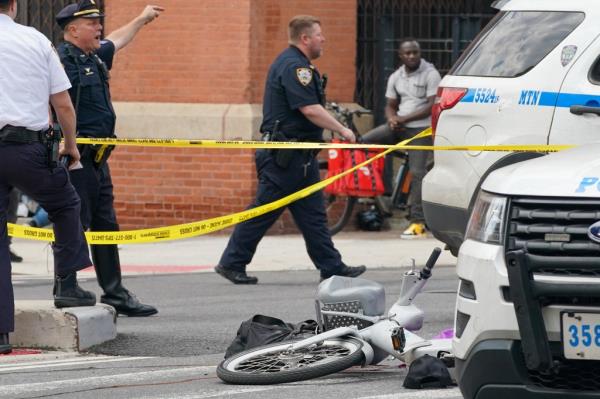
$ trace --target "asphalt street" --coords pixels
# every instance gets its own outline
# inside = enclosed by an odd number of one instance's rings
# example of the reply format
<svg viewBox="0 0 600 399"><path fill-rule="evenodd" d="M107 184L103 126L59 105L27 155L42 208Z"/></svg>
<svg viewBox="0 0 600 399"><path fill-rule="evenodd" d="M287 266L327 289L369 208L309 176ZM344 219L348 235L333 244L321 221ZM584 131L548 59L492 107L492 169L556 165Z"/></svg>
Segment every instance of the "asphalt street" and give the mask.
<svg viewBox="0 0 600 399"><path fill-rule="evenodd" d="M314 318L314 300L318 279L317 271L271 271L256 273L261 282L255 286L235 286L213 273L196 273L127 277L124 282L141 300L157 306L160 314L149 318L118 318L118 337L83 354L48 353L23 361L17 357L0 362L0 398L187 398L236 397L257 398L308 397L318 393L321 398L461 398L458 388L410 391L401 387L406 370L397 360L387 360L375 367L353 368L341 373L309 381L271 386L237 386L224 384L216 377L215 370L240 323L256 314L265 314L293 322ZM416 302L426 313L426 323L419 335L429 338L452 325L457 281L453 264L446 262L436 268L434 276ZM52 283L46 278L15 278L15 293L19 299L49 299ZM388 306L398 297L402 268L369 270L364 277L383 283L386 289ZM83 279L82 286L101 294L94 280Z"/></svg>

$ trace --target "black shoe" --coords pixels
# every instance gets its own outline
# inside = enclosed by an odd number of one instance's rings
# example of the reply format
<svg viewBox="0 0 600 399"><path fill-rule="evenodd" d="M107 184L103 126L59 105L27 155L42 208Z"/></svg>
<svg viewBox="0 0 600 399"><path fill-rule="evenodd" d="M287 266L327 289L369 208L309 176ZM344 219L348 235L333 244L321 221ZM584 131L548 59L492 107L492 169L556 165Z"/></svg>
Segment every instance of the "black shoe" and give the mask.
<svg viewBox="0 0 600 399"><path fill-rule="evenodd" d="M362 274L366 271L366 266L362 265L354 267L352 266L347 266L345 265L337 271L332 274L328 275L321 274L321 281L333 276L334 275L354 278Z"/></svg>
<svg viewBox="0 0 600 399"><path fill-rule="evenodd" d="M226 268L221 265L217 265L214 269L218 274L235 284L257 284L258 280L256 277L247 275L246 272L242 272L231 270Z"/></svg>
<svg viewBox="0 0 600 399"><path fill-rule="evenodd" d="M15 263L19 263L23 261L23 257L20 256L15 253L11 250L9 248L10 260L11 262Z"/></svg>
<svg viewBox="0 0 600 399"><path fill-rule="evenodd" d="M89 291L84 290L78 285L76 273L74 272L64 277L55 276L54 295L54 303L56 308L90 306L94 306L96 302L96 297L94 293Z"/></svg>
<svg viewBox="0 0 600 399"><path fill-rule="evenodd" d="M0 354L7 354L12 352L12 348L10 344L9 343L9 334L7 333L0 333Z"/></svg>
<svg viewBox="0 0 600 399"><path fill-rule="evenodd" d="M132 294L127 290L125 288L122 297L115 297L107 295L102 295L101 302L114 307L118 314L125 315L129 317L144 317L153 315L158 313L158 311L154 306L143 304Z"/></svg>

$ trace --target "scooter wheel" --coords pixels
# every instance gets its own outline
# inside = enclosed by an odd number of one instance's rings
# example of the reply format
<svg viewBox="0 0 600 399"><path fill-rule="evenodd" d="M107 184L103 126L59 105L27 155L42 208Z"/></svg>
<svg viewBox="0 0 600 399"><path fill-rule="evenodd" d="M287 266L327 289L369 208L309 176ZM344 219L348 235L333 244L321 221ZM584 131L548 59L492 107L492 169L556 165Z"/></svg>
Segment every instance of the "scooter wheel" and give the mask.
<svg viewBox="0 0 600 399"><path fill-rule="evenodd" d="M223 361L217 368L217 374L220 379L230 384L257 385L265 385L301 381L332 374L346 369L362 362L364 356L362 350L363 342L350 336L325 340L309 347L293 351L289 349L291 344L298 341L287 341L255 348L234 355Z"/></svg>

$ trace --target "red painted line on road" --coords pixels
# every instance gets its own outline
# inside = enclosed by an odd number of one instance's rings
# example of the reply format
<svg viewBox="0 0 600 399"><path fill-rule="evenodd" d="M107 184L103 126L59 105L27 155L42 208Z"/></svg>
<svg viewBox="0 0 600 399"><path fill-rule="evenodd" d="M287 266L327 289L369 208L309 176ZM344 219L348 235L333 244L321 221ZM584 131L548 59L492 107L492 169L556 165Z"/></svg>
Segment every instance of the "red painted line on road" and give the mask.
<svg viewBox="0 0 600 399"><path fill-rule="evenodd" d="M207 270L211 270L215 267L211 265L198 265L194 266L178 265L121 265L121 272L142 273L186 273ZM90 267L83 270L85 272L93 272L95 268Z"/></svg>
<svg viewBox="0 0 600 399"><path fill-rule="evenodd" d="M0 357L5 356L9 356L28 355L41 354L42 352L41 350L27 349L13 349L11 353L5 354L0 354Z"/></svg>

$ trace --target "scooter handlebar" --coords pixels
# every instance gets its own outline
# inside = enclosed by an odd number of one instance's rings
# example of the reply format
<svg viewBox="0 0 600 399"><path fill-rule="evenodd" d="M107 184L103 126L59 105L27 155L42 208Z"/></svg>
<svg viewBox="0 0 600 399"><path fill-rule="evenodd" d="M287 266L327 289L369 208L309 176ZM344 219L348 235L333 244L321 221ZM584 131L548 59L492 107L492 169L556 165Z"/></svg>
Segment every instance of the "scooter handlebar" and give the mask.
<svg viewBox="0 0 600 399"><path fill-rule="evenodd" d="M435 247L432 252L425 265L421 271L421 277L425 279L428 279L431 275L432 270L441 253L441 249L439 247Z"/></svg>

